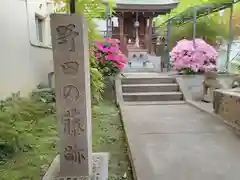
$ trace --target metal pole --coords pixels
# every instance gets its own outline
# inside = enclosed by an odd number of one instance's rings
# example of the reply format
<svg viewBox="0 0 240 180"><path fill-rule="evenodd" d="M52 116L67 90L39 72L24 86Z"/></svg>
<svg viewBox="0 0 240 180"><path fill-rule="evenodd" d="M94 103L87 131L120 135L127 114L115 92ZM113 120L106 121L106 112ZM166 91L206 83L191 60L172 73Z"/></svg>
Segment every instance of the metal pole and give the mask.
<svg viewBox="0 0 240 180"><path fill-rule="evenodd" d="M232 0L232 4L230 8L230 12L229 27L229 33L228 37L227 52L227 60L225 66L225 70L228 71L229 62L230 58L230 54L232 42L233 41L232 34L232 24L233 10L233 6L234 0Z"/></svg>
<svg viewBox="0 0 240 180"><path fill-rule="evenodd" d="M167 71L171 70L170 69L170 47L171 33L171 22L172 24L171 20L168 20L167 29L167 59L168 57L167 61L168 59L167 64Z"/></svg>
<svg viewBox="0 0 240 180"><path fill-rule="evenodd" d="M75 0L70 0L70 13L73 14L75 13Z"/></svg>
<svg viewBox="0 0 240 180"><path fill-rule="evenodd" d="M194 7L193 18L193 47L196 48L195 38L196 36L196 27L197 15L197 11Z"/></svg>
<svg viewBox="0 0 240 180"><path fill-rule="evenodd" d="M109 37L109 6L107 3L106 12L106 37Z"/></svg>

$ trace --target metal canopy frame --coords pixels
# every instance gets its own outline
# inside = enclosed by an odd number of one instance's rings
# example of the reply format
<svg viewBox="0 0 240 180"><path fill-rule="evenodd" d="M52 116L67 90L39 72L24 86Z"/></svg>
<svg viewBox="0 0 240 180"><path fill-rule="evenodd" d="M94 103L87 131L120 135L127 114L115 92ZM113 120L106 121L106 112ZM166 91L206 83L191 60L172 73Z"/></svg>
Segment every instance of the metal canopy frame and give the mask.
<svg viewBox="0 0 240 180"><path fill-rule="evenodd" d="M237 1L230 3L218 4L214 4L194 6L188 8L184 11L180 13L175 16L170 18L164 22L160 25L158 26L160 27L167 23L170 21L174 22L174 25L181 25L192 21L194 17L194 13L196 10L196 15L197 19L201 17L206 16L215 12L217 12L227 8L229 8L234 4L238 2L240 2L240 0L237 0Z"/></svg>
<svg viewBox="0 0 240 180"><path fill-rule="evenodd" d="M174 25L181 26L187 23L192 22L193 22L193 46L195 46L196 27L196 23L197 19L222 10L225 9L230 8L229 28L228 42L227 47L227 60L226 62L224 71L228 71L228 66L230 58L230 54L231 46L233 40L232 33L232 21L233 9L233 5L239 2L240 2L240 0L232 0L232 2L231 3L211 4L207 5L193 6L188 8L184 11L175 16L170 18L164 22L159 26L157 27L161 27L167 23L167 48L169 56L168 59L168 70L170 70L170 49L171 29L171 25Z"/></svg>

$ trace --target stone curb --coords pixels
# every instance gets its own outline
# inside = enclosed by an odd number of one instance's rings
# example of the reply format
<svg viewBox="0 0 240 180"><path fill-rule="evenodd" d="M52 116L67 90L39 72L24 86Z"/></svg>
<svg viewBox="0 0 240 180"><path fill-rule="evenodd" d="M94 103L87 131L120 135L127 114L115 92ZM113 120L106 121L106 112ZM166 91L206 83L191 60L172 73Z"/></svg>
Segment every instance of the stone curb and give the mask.
<svg viewBox="0 0 240 180"><path fill-rule="evenodd" d="M108 178L108 165L109 153L103 152L96 152L92 153L93 157L93 173L91 177L89 177L93 180L107 180ZM43 177L42 180L54 180L59 179L60 165L60 155L57 155L52 162L50 166ZM101 157L101 158L100 162L98 159L98 162L99 163L101 164L97 164L94 168L94 163L96 163L97 161L96 161L99 156ZM70 179L72 180L72 178L66 177L63 178L66 179ZM78 177L78 179L82 179L82 177ZM74 179L76 178L75 176Z"/></svg>
<svg viewBox="0 0 240 180"><path fill-rule="evenodd" d="M60 170L60 157L61 156L57 155L52 162L50 166L45 174L42 179L43 180L51 180L58 175L58 174Z"/></svg>
<svg viewBox="0 0 240 180"><path fill-rule="evenodd" d="M131 150L130 144L129 143L129 139L126 132L125 127L125 125L123 119L123 112L122 108L123 104L122 92L121 79L119 75L118 78L115 79L115 85L116 101L116 106L118 109L120 118L123 128L124 132L127 145L128 157L131 165L132 175L134 180L137 180L137 176L133 161Z"/></svg>
<svg viewBox="0 0 240 180"><path fill-rule="evenodd" d="M131 151L132 153L131 147L129 143L129 139L125 130L125 125L123 119L123 112L121 106L123 106L122 103L117 103L117 108L119 109L119 113L120 117L123 127L125 135L125 137L127 145L128 157L131 165L132 175L134 180L138 180L135 168L133 161L133 157Z"/></svg>

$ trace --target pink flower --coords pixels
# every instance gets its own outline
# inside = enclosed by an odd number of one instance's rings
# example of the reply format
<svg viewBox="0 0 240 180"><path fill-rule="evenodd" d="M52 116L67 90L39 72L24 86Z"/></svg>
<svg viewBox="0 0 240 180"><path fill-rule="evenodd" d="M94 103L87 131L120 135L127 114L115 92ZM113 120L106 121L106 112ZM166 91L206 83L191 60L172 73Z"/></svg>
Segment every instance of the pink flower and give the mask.
<svg viewBox="0 0 240 180"><path fill-rule="evenodd" d="M105 41L103 42L107 42L111 44L112 42L113 44L113 40L109 38L107 38L103 40Z"/></svg>
<svg viewBox="0 0 240 180"><path fill-rule="evenodd" d="M110 54L104 57L106 58L104 59L114 61L116 62L127 63L127 62L126 58L121 55L116 55Z"/></svg>
<svg viewBox="0 0 240 180"><path fill-rule="evenodd" d="M216 60L218 56L218 54L216 50L211 46L201 39L196 39L195 42L195 47L194 49L193 42L188 40L184 39L180 41L179 41L175 47L173 48L171 52L172 64L175 69L180 71L185 68L189 68L193 71L195 72L199 72L201 70L206 71L210 68L211 69L216 68L214 64L216 64ZM208 65L211 64L211 67Z"/></svg>
<svg viewBox="0 0 240 180"><path fill-rule="evenodd" d="M110 54L104 57L106 58L104 59L109 60L113 60L114 59L114 55L112 54Z"/></svg>
<svg viewBox="0 0 240 180"><path fill-rule="evenodd" d="M115 66L120 70L124 68L126 66L124 64L120 63L114 63Z"/></svg>
<svg viewBox="0 0 240 180"><path fill-rule="evenodd" d="M96 53L95 56L96 59L98 59L102 56L101 55L100 53Z"/></svg>
<svg viewBox="0 0 240 180"><path fill-rule="evenodd" d="M128 62L126 58L122 55L119 56L119 61L126 64Z"/></svg>
<svg viewBox="0 0 240 180"><path fill-rule="evenodd" d="M96 46L98 50L103 51L105 49L103 44L97 44Z"/></svg>
<svg viewBox="0 0 240 180"><path fill-rule="evenodd" d="M109 49L104 47L102 47L101 50L102 51L105 53L108 53L109 51Z"/></svg>
<svg viewBox="0 0 240 180"><path fill-rule="evenodd" d="M97 41L95 45L94 53L93 53L96 64L101 65L97 68L104 68L104 74L110 75L114 75L114 73L112 72L118 72L122 69L123 69L126 63L127 63L127 59L120 50L118 43L117 45L118 41L115 39L106 39L102 42ZM113 71L111 70L115 69L115 71Z"/></svg>

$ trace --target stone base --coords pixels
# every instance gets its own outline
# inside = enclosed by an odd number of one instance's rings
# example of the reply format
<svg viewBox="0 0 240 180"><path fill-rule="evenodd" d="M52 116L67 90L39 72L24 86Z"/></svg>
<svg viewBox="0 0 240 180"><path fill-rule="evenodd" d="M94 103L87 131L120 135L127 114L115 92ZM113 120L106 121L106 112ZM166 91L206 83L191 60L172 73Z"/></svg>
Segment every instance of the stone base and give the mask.
<svg viewBox="0 0 240 180"><path fill-rule="evenodd" d="M59 155L55 158L42 180L108 180L108 153L93 153L93 158L92 156L93 161L92 168L92 175L88 177L59 177L60 169L60 157Z"/></svg>
<svg viewBox="0 0 240 180"><path fill-rule="evenodd" d="M214 90L210 88L209 87L207 94L203 96L203 101L207 103L212 103L213 101L213 92Z"/></svg>
<svg viewBox="0 0 240 180"><path fill-rule="evenodd" d="M212 102L212 98L208 95L204 95L202 101L207 103L211 103Z"/></svg>
<svg viewBox="0 0 240 180"><path fill-rule="evenodd" d="M238 130L240 130L240 91L236 89L230 89L228 90L218 90L214 91L214 99L213 104L214 112L223 118L225 122L234 128Z"/></svg>

